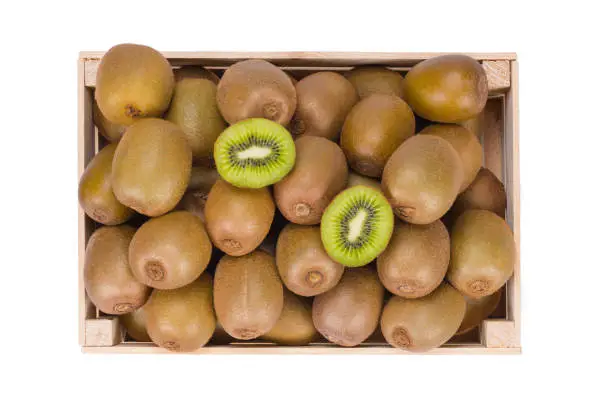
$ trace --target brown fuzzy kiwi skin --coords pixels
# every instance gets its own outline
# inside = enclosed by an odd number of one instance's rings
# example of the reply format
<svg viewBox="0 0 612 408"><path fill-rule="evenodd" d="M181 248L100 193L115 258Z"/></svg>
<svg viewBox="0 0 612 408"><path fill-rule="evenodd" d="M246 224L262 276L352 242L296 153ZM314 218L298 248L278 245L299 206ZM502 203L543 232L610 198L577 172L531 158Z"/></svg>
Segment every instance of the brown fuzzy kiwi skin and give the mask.
<svg viewBox="0 0 612 408"><path fill-rule="evenodd" d="M372 268L365 267L347 269L339 283L332 289L315 297L313 304L313 322L318 332L331 342L346 347L353 347L365 341L376 329L383 305L384 289L377 277L376 271Z"/></svg>
<svg viewBox="0 0 612 408"><path fill-rule="evenodd" d="M231 124L250 118L265 118L286 126L290 121L295 111L297 102L296 91L289 77L279 68L264 60L251 59L235 63L226 70L218 84L217 95L217 103L220 111L225 120Z"/></svg>
<svg viewBox="0 0 612 408"><path fill-rule="evenodd" d="M113 123L125 125L130 125L144 117L157 117L162 115L166 110L170 102L174 88L174 78L171 66L162 54L147 46L132 44L120 44L107 51L100 62L97 72L95 94L95 98L101 111L106 118Z"/></svg>
<svg viewBox="0 0 612 408"><path fill-rule="evenodd" d="M103 115L98 106L94 100L93 117L94 123L98 129L100 134L106 138L109 142L113 143L119 141L127 128L125 125L117 124L111 122Z"/></svg>
<svg viewBox="0 0 612 408"><path fill-rule="evenodd" d="M363 99L373 94L393 95L398 97L403 98L403 78L401 74L381 66L359 66L346 73L345 76L351 83L358 93L360 98Z"/></svg>
<svg viewBox="0 0 612 408"><path fill-rule="evenodd" d="M455 335L462 335L470 331L482 323L482 321L491 315L497 308L501 299L502 290L499 290L491 295L479 298L480 299L473 299L469 297L465 297L467 304L466 312L460 327Z"/></svg>
<svg viewBox="0 0 612 408"><path fill-rule="evenodd" d="M344 121L351 108L357 103L359 98L357 92L348 80L339 74L327 71L314 73L300 80L295 87L297 94L297 106L295 115L290 125L290 129L294 137L309 136L316 136L336 141Z"/></svg>
<svg viewBox="0 0 612 408"><path fill-rule="evenodd" d="M485 122L485 108L479 114L467 120L460 122L459 124L470 131L479 141L483 139L484 134Z"/></svg>
<svg viewBox="0 0 612 408"><path fill-rule="evenodd" d="M186 211L176 211L150 220L141 226L135 234L129 247L129 261L134 276L141 282L151 287L164 290L182 287L194 281L206 268L211 258L212 246L202 221L192 214Z"/></svg>
<svg viewBox="0 0 612 408"><path fill-rule="evenodd" d="M111 176L113 158L117 145L115 144L110 144L101 149L88 164L81 177L78 190L79 202L85 213L96 222L106 225L117 225L125 222L134 214L133 210L119 202L114 194L112 189Z"/></svg>
<svg viewBox="0 0 612 408"><path fill-rule="evenodd" d="M189 182L188 188L180 201L175 208L175 210L183 210L188 211L197 216L201 220L205 223L204 210L208 195L214 184L220 177L216 169L202 166L192 168L191 176Z"/></svg>
<svg viewBox="0 0 612 408"><path fill-rule="evenodd" d="M184 79L205 79L210 81L214 83L215 85L219 83L220 79L216 74L209 70L203 67L194 65L190 65L188 66L184 66L178 69L174 70L174 75L176 83Z"/></svg>
<svg viewBox="0 0 612 408"><path fill-rule="evenodd" d="M341 133L340 144L346 156L350 166L353 170L365 176L379 178L382 174L385 163L396 149L407 139L415 133L415 117L409 106L399 96L375 94L362 100L354 106L346 118Z"/></svg>
<svg viewBox="0 0 612 408"><path fill-rule="evenodd" d="M138 281L131 272L128 260L128 250L130 242L135 232L134 228L127 226L116 226L108 227L97 228L88 240L85 254L84 269L84 278L85 288L90 299L96 307L105 313L117 315L129 313L143 305L148 299L151 289Z"/></svg>
<svg viewBox="0 0 612 408"><path fill-rule="evenodd" d="M379 191L383 191L379 180L361 175L355 172L349 171L347 186L348 188L360 185L372 188Z"/></svg>
<svg viewBox="0 0 612 408"><path fill-rule="evenodd" d="M216 313L223 328L230 336L242 340L249 340L264 335L272 329L280 317L283 306L283 287L277 271L273 257L265 252L257 250L241 257L224 256L217 266L214 279L214 304Z"/></svg>
<svg viewBox="0 0 612 408"><path fill-rule="evenodd" d="M213 284L210 276L204 273L196 280L188 285L173 290L154 290L146 307L146 322L147 332L155 344L174 352L190 352L198 349L210 341L216 326L216 319L213 307Z"/></svg>
<svg viewBox="0 0 612 408"><path fill-rule="evenodd" d="M146 329L146 304L130 313L124 314L119 317L120 323L125 329L130 338L138 342L150 342L152 341Z"/></svg>
<svg viewBox="0 0 612 408"><path fill-rule="evenodd" d="M387 290L396 295L408 298L416 298L426 296L438 287L444 279L450 260L450 239L448 231L439 219L438 220L430 224L424 225L416 225L401 223L396 225L390 242L386 249L377 259L377 270L381 281Z"/></svg>
<svg viewBox="0 0 612 408"><path fill-rule="evenodd" d="M456 198L463 179L463 172L460 157L450 143L438 136L424 135L419 134L408 139L392 154L385 166L382 177L382 189L397 216L403 221L415 224L428 224L438 219L448 211Z"/></svg>
<svg viewBox="0 0 612 408"><path fill-rule="evenodd" d="M283 293L283 308L280 316L273 328L264 335L262 339L270 341L280 345L295 346L300 346L307 345L316 339L318 334L312 321L312 307L308 299L302 298L285 289Z"/></svg>
<svg viewBox="0 0 612 408"><path fill-rule="evenodd" d="M387 303L382 313L381 320L381 328L384 336L388 343L395 347L414 352L424 352L440 346L449 340L455 334L461 323L466 311L466 300L456 289L446 283L442 283L435 291L424 297L416 299L408 299L394 295Z"/></svg>
<svg viewBox="0 0 612 408"><path fill-rule="evenodd" d="M513 274L516 252L512 231L503 218L488 210L468 210L458 217L451 230L451 260L447 276L447 280L464 295L474 298L488 296L499 290Z"/></svg>
<svg viewBox="0 0 612 408"><path fill-rule="evenodd" d="M344 271L344 266L334 260L326 253L321 240L320 226L304 226L292 224L288 224L281 232L278 239L276 249L276 262L281 279L287 288L300 296L314 296L326 292L335 286L340 280Z"/></svg>
<svg viewBox="0 0 612 408"><path fill-rule="evenodd" d="M276 204L285 218L294 223L305 225L312 225L320 223L323 212L334 197L346 187L348 176L348 168L344 154L338 145L326 139L312 136L305 136L296 140L296 161L294 167L290 173L273 187Z"/></svg>

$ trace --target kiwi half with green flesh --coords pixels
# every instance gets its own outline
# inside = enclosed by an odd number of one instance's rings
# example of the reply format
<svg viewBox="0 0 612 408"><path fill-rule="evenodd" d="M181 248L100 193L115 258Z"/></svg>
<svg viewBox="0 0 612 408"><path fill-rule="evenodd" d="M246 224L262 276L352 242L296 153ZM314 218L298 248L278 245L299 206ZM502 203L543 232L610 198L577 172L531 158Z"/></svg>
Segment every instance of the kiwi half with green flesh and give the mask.
<svg viewBox="0 0 612 408"><path fill-rule="evenodd" d="M228 123L232 124L250 118L264 118L278 123L283 126L289 123L295 111L297 98L295 89L289 77L279 68L264 60L251 59L235 63L226 70L218 84L217 95L217 101L220 112Z"/></svg>
<svg viewBox="0 0 612 408"><path fill-rule="evenodd" d="M177 211L149 220L140 227L133 238L129 248L129 261L133 274L140 282L157 289L173 289L184 286L194 281L204 270L210 261L212 246L203 224L196 216L186 211Z"/></svg>
<svg viewBox="0 0 612 408"><path fill-rule="evenodd" d="M403 99L403 76L397 72L381 66L360 66L349 71L344 75L352 84L358 93L360 98L363 99L373 94L393 95Z"/></svg>
<svg viewBox="0 0 612 408"><path fill-rule="evenodd" d="M497 308L501 299L502 290L499 290L491 295L475 299L469 297L465 297L467 304L466 313L456 335L461 335L466 333L478 326L484 320L492 314Z"/></svg>
<svg viewBox="0 0 612 408"><path fill-rule="evenodd" d="M119 317L120 323L125 329L130 338L139 342L150 342L152 341L146 329L146 304L130 313L124 314Z"/></svg>
<svg viewBox="0 0 612 408"><path fill-rule="evenodd" d="M463 172L461 160L458 154L449 142L437 136L425 135L418 134L405 141L391 156L385 166L382 177L382 189L391 204L396 215L405 222L416 224L428 224L438 219L448 211L456 198L463 179Z"/></svg>
<svg viewBox="0 0 612 408"><path fill-rule="evenodd" d="M488 296L499 290L512 275L515 261L515 245L512 231L503 219L491 211L483 210L468 210L459 216L451 229L451 260L447 276L447 280L464 295L474 298Z"/></svg>
<svg viewBox="0 0 612 408"><path fill-rule="evenodd" d="M376 272L373 268L362 267L347 270L338 284L330 290L314 298L312 313L314 326L327 340L336 344L347 347L353 347L365 341L375 330L378 325L379 319L383 305L384 289L377 277Z"/></svg>
<svg viewBox="0 0 612 408"><path fill-rule="evenodd" d="M342 129L340 144L347 157L349 164L353 170L363 175L371 177L380 177L386 162L394 151L408 138L414 134L415 128L415 117L409 106L399 97L391 95L374 94L362 100L354 106L348 115Z"/></svg>
<svg viewBox="0 0 612 408"><path fill-rule="evenodd" d="M414 352L424 352L440 346L452 338L460 326L466 311L466 302L461 293L446 283L442 283L435 291L424 297L416 299L408 299L394 295L387 303L383 310L381 318L381 328L384 336L388 343L395 347Z"/></svg>
<svg viewBox="0 0 612 408"><path fill-rule="evenodd" d="M217 170L222 178L228 182L238 187L249 188L261 188L278 182L290 172L294 165L296 158L295 145L290 133L282 126L269 120L260 118L253 118L236 123L228 128L219 136L214 145L214 158Z"/></svg>
<svg viewBox="0 0 612 408"><path fill-rule="evenodd" d="M171 66L164 56L152 48L146 46L133 44L120 44L107 51L101 60L97 72L95 94L95 98L101 111L106 118L113 123L125 125L130 125L140 118L161 116L169 106L174 88L174 78Z"/></svg>
<svg viewBox="0 0 612 408"><path fill-rule="evenodd" d="M135 232L134 228L127 226L99 227L91 236L87 242L84 265L84 283L89 298L98 309L105 313L117 315L128 313L144 305L152 290L138 281L131 272L128 260L128 250L130 242Z"/></svg>
<svg viewBox="0 0 612 408"><path fill-rule="evenodd" d="M381 192L365 186L357 186L345 190L334 199L324 212L321 222L321 235L324 248L331 258L346 266L356 267L365 265L374 260L387 246L393 232L394 220L392 209L388 202Z"/></svg>
<svg viewBox="0 0 612 408"><path fill-rule="evenodd" d="M111 180L112 163L117 144L110 144L101 149L88 164L81 177L78 190L79 202L85 213L96 222L107 225L117 225L125 222L134 214L133 210L119 202L113 192Z"/></svg>
<svg viewBox="0 0 612 408"><path fill-rule="evenodd" d="M239 257L224 256L217 266L214 278L214 304L218 319L226 332L236 339L247 340L256 338L270 331L279 319L283 308L283 287L276 268L274 257L262 251L257 250L249 254Z"/></svg>
<svg viewBox="0 0 612 408"><path fill-rule="evenodd" d="M415 225L400 223L395 226L393 234L387 249L380 254L377 259L377 268L380 279L386 289L396 295L408 298L416 298L428 295L440 285L447 271L450 259L450 241L449 234L442 222L438 220L428 225Z"/></svg>
<svg viewBox="0 0 612 408"><path fill-rule="evenodd" d="M216 319L213 307L213 285L211 277L205 272L195 281L185 286L169 290L154 290L146 307L146 323L147 331L154 343L171 351L178 352L187 352L194 351L208 343L212 336L216 326Z"/></svg>
<svg viewBox="0 0 612 408"><path fill-rule="evenodd" d="M125 125L117 124L111 122L103 115L98 106L94 100L93 117L94 123L98 129L100 134L101 134L111 143L119 141L123 134L127 128Z"/></svg>
<svg viewBox="0 0 612 408"><path fill-rule="evenodd" d="M361 175L355 172L349 171L348 178L347 187L352 187L360 185L369 187L377 190L382 191L381 185L379 180Z"/></svg>
<svg viewBox="0 0 612 408"><path fill-rule="evenodd" d="M321 137L332 140L337 140L344 121L351 108L356 104L359 98L357 92L348 80L338 73L326 71L312 74L299 81L295 87L297 94L297 108L293 119L290 125L291 132L295 137L306 136L312 136Z"/></svg>
<svg viewBox="0 0 612 408"><path fill-rule="evenodd" d="M209 70L203 67L199 66L192 65L190 66L184 66L178 69L174 70L174 74L175 80L178 83L180 80L189 78L202 79L206 79L213 82L215 85L219 83L220 79L216 74Z"/></svg>
<svg viewBox="0 0 612 408"><path fill-rule="evenodd" d="M269 231L274 217L275 208L271 193L268 188L254 189L240 189L222 180L218 180L209 193L204 210L206 227L215 246L227 254L234 256L241 256L253 251L262 243Z"/></svg>
<svg viewBox="0 0 612 408"><path fill-rule="evenodd" d="M344 266L338 262L334 261L326 252L321 239L321 231L319 226L306 226L289 224L281 231L276 248L276 262L282 281L289 290L301 296L314 296L330 290L338 283L344 271Z"/></svg>
<svg viewBox="0 0 612 408"><path fill-rule="evenodd" d="M345 157L340 147L335 143L327 139L311 136L300 137L295 143L296 153L296 162L291 172L283 179L274 185L274 195L277 206L285 218L294 223L305 225L312 225L320 223L323 212L333 198L347 186L348 168Z"/></svg>
<svg viewBox="0 0 612 408"><path fill-rule="evenodd" d="M314 326L312 319L312 307L310 301L300 297L285 289L283 293L283 308L280 316L273 328L264 335L262 339L270 341L280 345L296 346L307 345L318 337L318 333Z"/></svg>

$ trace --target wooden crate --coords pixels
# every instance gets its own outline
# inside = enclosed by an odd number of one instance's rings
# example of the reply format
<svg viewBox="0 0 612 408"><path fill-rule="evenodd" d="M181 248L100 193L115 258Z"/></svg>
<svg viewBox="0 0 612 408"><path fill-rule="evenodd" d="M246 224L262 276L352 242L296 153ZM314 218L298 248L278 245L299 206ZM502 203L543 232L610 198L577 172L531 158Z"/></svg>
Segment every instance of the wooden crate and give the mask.
<svg viewBox="0 0 612 408"><path fill-rule="evenodd" d="M512 53L473 53L469 55L481 62L487 74L489 89L489 99L484 112L484 126L480 136L484 151L484 166L488 168L504 183L508 197L507 220L514 233L517 253L514 274L506 286L501 305L494 318L486 320L478 330L467 336L462 336L426 354L485 354L520 353L520 233L518 107L517 56ZM291 73L298 79L310 73L322 70L345 71L357 65L379 64L404 73L418 62L442 54L438 53L356 53L326 52L168 52L164 54L175 67L183 65L201 65L219 73L235 62L250 58L265 59ZM96 226L79 207L79 342L85 352L120 353L167 353L168 351L152 344L127 341L117 317L101 315L88 298L84 288L83 269L86 242ZM100 146L100 139L93 123L92 106L97 70L103 52L81 52L78 64L78 130L79 177ZM296 353L305 354L411 354L385 344L379 335L375 335L367 342L355 348L344 348L328 343L316 343L302 347L283 347L253 341L232 343L228 345L202 347L196 353L208 354L262 353L281 354Z"/></svg>

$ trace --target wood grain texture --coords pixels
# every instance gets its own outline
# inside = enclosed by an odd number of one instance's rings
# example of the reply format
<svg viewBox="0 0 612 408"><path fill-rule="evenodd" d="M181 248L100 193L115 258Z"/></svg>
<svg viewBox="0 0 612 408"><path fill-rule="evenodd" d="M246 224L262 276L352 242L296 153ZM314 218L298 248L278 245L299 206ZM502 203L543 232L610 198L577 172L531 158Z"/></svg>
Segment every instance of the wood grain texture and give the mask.
<svg viewBox="0 0 612 408"><path fill-rule="evenodd" d="M489 98L485 107L484 116L484 130L482 143L484 151L484 167L488 169L499 179L504 182L504 174L503 170L504 164L503 134L504 130L504 97Z"/></svg>
<svg viewBox="0 0 612 408"><path fill-rule="evenodd" d="M510 70L510 60L486 60L481 62L486 74L488 83L489 93L500 93L504 92L510 88L511 81Z"/></svg>
<svg viewBox="0 0 612 408"><path fill-rule="evenodd" d="M514 322L505 320L485 320L482 325L481 334L481 338L482 344L488 349L505 348L520 348L519 338L517 337L517 333Z"/></svg>
<svg viewBox="0 0 612 408"><path fill-rule="evenodd" d="M111 317L113 318L85 319L85 329L84 333L85 339L84 346L89 347L107 347L113 349L109 346L114 346L118 344L122 341L122 330L117 317Z"/></svg>

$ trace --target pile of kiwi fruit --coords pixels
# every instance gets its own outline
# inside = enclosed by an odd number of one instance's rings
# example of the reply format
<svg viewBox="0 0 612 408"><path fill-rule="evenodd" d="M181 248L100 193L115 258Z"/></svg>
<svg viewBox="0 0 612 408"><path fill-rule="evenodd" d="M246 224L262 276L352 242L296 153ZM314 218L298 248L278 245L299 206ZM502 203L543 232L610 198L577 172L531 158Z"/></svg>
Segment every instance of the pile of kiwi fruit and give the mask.
<svg viewBox="0 0 612 408"><path fill-rule="evenodd" d="M144 45L122 44L112 48L102 57L97 74L93 117L102 141L100 150L89 162L79 182L79 202L96 227L87 242L83 275L88 296L101 314L118 315L130 341L152 342L171 351L186 352L205 346L249 341L294 346L330 344L352 348L378 335L392 346L414 352L428 351L474 329L496 309L515 264L515 245L511 229L505 221L506 199L503 183L483 166L483 148L473 130L478 128L488 96L486 76L479 62L463 54L435 57L416 64L406 74L381 66L360 66L346 72L320 71L297 80L267 60L243 60L215 73L201 66L173 67L161 53Z"/></svg>

